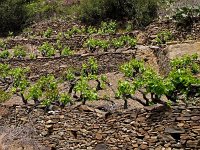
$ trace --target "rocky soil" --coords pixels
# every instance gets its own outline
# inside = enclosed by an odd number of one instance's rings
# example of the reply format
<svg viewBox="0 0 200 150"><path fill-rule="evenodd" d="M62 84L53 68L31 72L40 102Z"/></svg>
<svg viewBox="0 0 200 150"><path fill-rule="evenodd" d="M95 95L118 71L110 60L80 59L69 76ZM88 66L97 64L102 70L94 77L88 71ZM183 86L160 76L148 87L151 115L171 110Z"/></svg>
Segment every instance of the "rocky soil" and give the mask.
<svg viewBox="0 0 200 150"><path fill-rule="evenodd" d="M178 149L185 150L200 149L200 108L196 106L175 105L166 112L162 106L158 106L145 108L133 101L129 102L130 109L126 111L122 110L122 101L115 100L112 91L103 91L102 96L106 94L112 97L110 101L104 101L90 102L84 106L79 104L61 109L55 106L52 107L52 111L45 112L42 107L36 108L30 104L27 108L20 103L17 104L18 98L14 97L9 101L0 106L0 150L71 150L122 150L147 150L174 150ZM198 41L200 40L200 22L195 23L190 31L181 31L177 30L174 23L170 21L165 21L161 22L154 22L144 30L125 33L123 34L131 35L138 38L138 43L135 49L123 48L116 51L109 49L107 53L99 51L95 53L90 53L81 46L88 37L87 35L79 35L63 40L63 44L70 45L75 52L75 55L63 57L57 56L50 58L40 57L36 59L16 59L0 60L1 63L7 63L14 67L20 66L23 67L30 67L30 77L33 81L42 75L49 73L55 74L57 78L63 75L63 71L71 67L80 69L82 63L87 61L89 57L95 57L99 66L99 74L106 74L114 89L116 89L116 80L120 79L119 66L123 63L133 58L142 59L160 73L164 75L169 71L169 60L178 56L185 54L192 54L196 53L200 56L200 45ZM80 25L79 22L71 22L57 21L53 20L45 23L44 22L31 27L31 31L36 37L24 34L19 37L10 39L6 42L11 51L14 45L21 44L27 46L29 51L34 50L43 42L47 41L52 43L56 43L56 38L41 38L41 34L49 27L53 27L55 36L58 32L64 31L71 26ZM155 40L156 34L167 29L174 34L174 40L161 46L156 45ZM121 35L121 33L112 35L91 35L100 38L113 38Z"/></svg>

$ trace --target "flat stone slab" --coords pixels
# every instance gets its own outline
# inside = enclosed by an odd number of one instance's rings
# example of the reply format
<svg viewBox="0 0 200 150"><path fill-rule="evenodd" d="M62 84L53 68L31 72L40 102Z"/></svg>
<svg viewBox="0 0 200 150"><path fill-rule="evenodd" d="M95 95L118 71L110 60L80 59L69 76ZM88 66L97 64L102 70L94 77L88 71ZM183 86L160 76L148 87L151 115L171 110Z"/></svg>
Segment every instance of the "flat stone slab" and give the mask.
<svg viewBox="0 0 200 150"><path fill-rule="evenodd" d="M166 128L165 129L165 133L175 134L178 133L176 134L181 134L185 133L185 130L181 128L177 127L168 127Z"/></svg>
<svg viewBox="0 0 200 150"><path fill-rule="evenodd" d="M184 43L172 45L169 45L166 49L168 58L170 59L174 59L174 58L183 56L184 55L191 55L197 53L199 57L200 55L200 42L194 42L192 43Z"/></svg>

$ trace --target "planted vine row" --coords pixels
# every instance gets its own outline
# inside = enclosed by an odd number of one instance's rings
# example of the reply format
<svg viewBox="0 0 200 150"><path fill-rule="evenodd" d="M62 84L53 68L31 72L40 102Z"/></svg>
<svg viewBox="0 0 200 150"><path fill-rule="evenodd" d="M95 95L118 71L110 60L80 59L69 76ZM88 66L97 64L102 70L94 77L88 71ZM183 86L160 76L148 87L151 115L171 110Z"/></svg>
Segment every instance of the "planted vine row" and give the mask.
<svg viewBox="0 0 200 150"><path fill-rule="evenodd" d="M102 22L100 26L97 28L98 27L88 26L89 27L84 26L78 27L80 26L74 26L70 28L65 32L58 32L58 33L51 28L47 28L47 30L42 32L41 38L45 39L44 42L36 41L40 43L41 44L34 49L30 49L31 52L28 54L27 50L29 50L26 46L18 44L16 46L12 46L12 40L13 36L11 35L6 39L0 40L0 59L4 60L12 58L19 59L29 58L30 59L36 59L40 56L45 57L65 56L73 55L77 49L73 49L71 45L70 44L66 44L65 40L69 40L72 38L76 35L84 35L87 37L86 38L82 44L81 48L86 48L85 51L91 53L92 53L102 48L105 53L109 50L107 49L114 48L116 51L119 47L120 48L126 47L134 49L136 45L137 40L135 38L128 35L123 35L120 37L115 38L108 40L103 40L100 38L94 38L93 35L111 35L117 33L118 27L117 29L117 24L114 20L109 22ZM36 35L29 35L29 39L34 39ZM51 41L51 38L54 38L54 42ZM52 36L56 33L56 37ZM11 46L9 46L9 41L10 43L11 41Z"/></svg>
<svg viewBox="0 0 200 150"><path fill-rule="evenodd" d="M159 103L168 106L173 102L178 102L176 101L182 99L185 103L193 98L200 96L200 78L196 75L200 73L200 66L198 62L198 54L190 56L184 56L183 58L179 58L172 60L170 64L171 70L167 76L163 77L158 74L151 68L145 65L143 61L137 60L133 60L121 66L121 70L124 74L126 80L119 81L118 86L118 90L115 96L124 100L124 108L127 108L127 101L129 98L137 101L146 106L147 106ZM139 91L143 96L143 100L134 97L135 91ZM167 102L162 100L164 97L167 98Z"/></svg>
<svg viewBox="0 0 200 150"><path fill-rule="evenodd" d="M90 58L86 63L83 63L80 71L76 70L72 68L65 71L62 78L55 78L53 75L49 74L40 77L36 82L32 83L29 79L29 68L12 68L7 64L0 64L0 87L2 91L11 93L21 97L22 102L28 106L29 100L33 100L36 106L40 105L44 106L45 110L49 110L51 105L57 105L63 108L68 104L71 105L81 101L84 106L87 101L103 99L98 96L98 91L108 88L112 88L110 83L105 75L98 75L98 66L97 62L94 58ZM161 104L167 107L173 102L175 103L179 100L186 102L200 96L200 80L197 75L200 73L200 67L197 55L186 56L172 60L170 64L171 66L171 71L167 76L163 77L158 74L141 60L134 59L124 64L119 68L124 75L124 80L116 81L118 83L118 87L115 91L112 89L113 92L115 92L116 98L121 98L124 102L124 109L128 109L128 100L132 99L137 101L143 105L148 106L156 104ZM143 95L142 99L135 96L135 92L139 92ZM91 84L91 82L96 82L96 84ZM64 88L60 87L64 84Z"/></svg>

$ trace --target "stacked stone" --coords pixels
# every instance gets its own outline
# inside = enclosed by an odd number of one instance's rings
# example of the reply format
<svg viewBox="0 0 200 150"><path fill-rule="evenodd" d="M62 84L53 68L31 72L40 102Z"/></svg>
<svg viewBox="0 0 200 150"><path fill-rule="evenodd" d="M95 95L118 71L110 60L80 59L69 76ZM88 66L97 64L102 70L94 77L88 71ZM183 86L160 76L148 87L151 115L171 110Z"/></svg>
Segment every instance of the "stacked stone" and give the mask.
<svg viewBox="0 0 200 150"><path fill-rule="evenodd" d="M40 109L35 109L28 113L21 107L16 108L16 114L10 114L8 118L15 116L15 121L8 119L5 122L11 126L16 125L16 121L18 126L28 126L31 122L31 127L37 133L32 137L45 146L61 150L68 149L81 149L83 150L88 149L105 150L109 149L116 150L125 149L136 150L140 149L159 150L166 149L164 150L189 149L200 149L200 107L195 106L193 107L187 107L182 105L180 106L172 106L172 109L166 111L160 110L155 110L137 109L121 112L106 113L86 106L73 109L69 108L61 110L58 108L45 114L44 111Z"/></svg>

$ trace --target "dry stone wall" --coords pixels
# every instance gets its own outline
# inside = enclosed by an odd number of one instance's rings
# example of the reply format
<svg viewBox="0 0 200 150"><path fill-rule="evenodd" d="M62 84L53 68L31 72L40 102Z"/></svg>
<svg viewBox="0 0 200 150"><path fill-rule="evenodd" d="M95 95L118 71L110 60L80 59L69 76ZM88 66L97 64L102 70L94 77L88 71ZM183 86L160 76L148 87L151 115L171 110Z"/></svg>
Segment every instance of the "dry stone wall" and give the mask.
<svg viewBox="0 0 200 150"><path fill-rule="evenodd" d="M66 19L56 19L48 20L40 22L34 24L28 28L24 30L24 33L22 33L22 36L34 35L39 36L43 35L44 32L49 28L50 28L54 31L53 34L57 35L58 32L65 32L69 29L75 26L79 27L81 25L80 21L77 21L73 19L69 18L64 18Z"/></svg>
<svg viewBox="0 0 200 150"><path fill-rule="evenodd" d="M58 39L56 37L54 38L55 37L49 38L45 38L37 37L39 38L29 39L21 38L23 39L11 39L7 41L7 46L8 48L12 48L17 45L27 45L27 44L36 46L40 46L45 42L54 43L54 44L56 43ZM61 42L64 46L68 46L75 50L78 49L82 48L85 41L86 41L87 37L88 36L75 36L68 39L62 39Z"/></svg>
<svg viewBox="0 0 200 150"><path fill-rule="evenodd" d="M57 77L61 75L63 71L69 68L72 68L79 69L82 67L82 63L87 62L87 60L91 57L95 58L97 61L99 72L99 74L111 72L119 71L119 67L124 63L134 58L141 59L145 60L146 63L152 66L155 70L159 71L159 67L157 64L157 59L154 54L152 49L151 49L147 46L140 46L136 49L128 49L126 48L120 49L120 52L111 52L113 53L107 52L100 53L84 54L77 54L69 56L61 57L48 58L26 59L18 59L0 60L0 63L5 63L11 65L11 67L29 67L30 69L30 76L34 78L49 73L56 75Z"/></svg>
<svg viewBox="0 0 200 150"><path fill-rule="evenodd" d="M193 24L191 29L189 31L185 29L178 29L175 22L172 20L167 20L158 22L154 22L145 28L145 34L144 32L146 39L147 43L150 44L155 43L155 41L154 39L156 38L157 34L163 31L170 31L173 35L173 39L171 40L176 41L183 42L189 40L187 39L194 40L200 39L200 21L198 18L198 21Z"/></svg>
<svg viewBox="0 0 200 150"><path fill-rule="evenodd" d="M119 52L103 52L88 54L77 54L70 56L62 57L48 58L26 59L18 59L0 60L1 63L7 63L14 67L20 66L23 67L30 67L33 76L39 76L43 74L50 73L57 73L57 77L65 69L73 67L74 68L81 68L82 63L87 61L89 57L93 57L98 60L99 70L100 73L105 73L115 71L117 71L120 65L132 59L133 58L142 59L159 72L164 75L170 71L170 67L169 64L171 59L185 55L198 54L200 57L200 42L196 41L189 41L191 42L179 43L172 43L166 46L167 47L147 46L137 45L137 49L129 49L127 48L119 49ZM79 44L74 44L77 45Z"/></svg>
<svg viewBox="0 0 200 150"><path fill-rule="evenodd" d="M75 50L79 50L81 48L83 48L83 46L87 39L92 38L107 40L111 40L114 38L118 38L123 35L127 35L136 36L136 33L130 33L126 32L128 33L122 33L124 34L119 33L113 34L100 34L102 35L97 34L87 35L88 34L82 35L74 35L69 38L63 38L59 41L65 46L69 46L71 49ZM39 37L40 36L33 38L17 38L9 39L5 41L7 46L7 48L12 48L17 45L30 45L39 46L43 44L44 42L48 42L51 43L56 44L56 43L58 39L56 36L53 36L49 38Z"/></svg>
<svg viewBox="0 0 200 150"><path fill-rule="evenodd" d="M161 107L153 110L147 109L136 109L127 111L123 111L105 113L93 108L86 106L82 106L74 108L68 108L61 110L52 111L48 113L44 113L44 110L36 109L28 113L23 107L19 106L10 108L8 117L3 117L0 120L1 125L18 126L23 126L30 127L37 132L31 136L41 144L44 145L50 149L63 150L75 150L73 149L87 150L129 150L196 150L200 149L200 107L195 106L187 107L183 105L178 106L172 106L172 109L163 111L165 110Z"/></svg>
<svg viewBox="0 0 200 150"><path fill-rule="evenodd" d="M56 76L60 76L63 71L69 68L72 68L79 69L82 67L82 63L86 62L90 57L94 57L96 59L99 66L99 73L104 73L116 71L118 70L120 65L130 60L135 57L134 53L105 53L101 54L75 55L71 56L54 58L48 58L28 59L21 60L17 59L12 59L5 61L1 61L2 63L6 63L11 65L13 67L30 67L31 75L29 76L36 77L49 73L55 74Z"/></svg>

